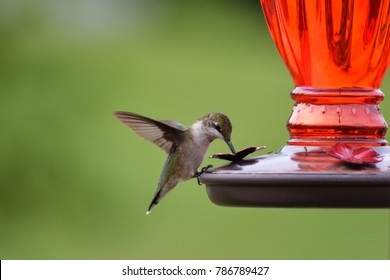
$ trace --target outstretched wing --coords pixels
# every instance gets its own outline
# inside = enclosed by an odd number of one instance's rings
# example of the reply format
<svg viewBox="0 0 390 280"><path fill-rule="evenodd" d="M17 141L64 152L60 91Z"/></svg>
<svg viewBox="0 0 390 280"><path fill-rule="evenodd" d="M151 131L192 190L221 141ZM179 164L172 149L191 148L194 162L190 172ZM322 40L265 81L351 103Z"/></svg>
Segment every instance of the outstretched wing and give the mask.
<svg viewBox="0 0 390 280"><path fill-rule="evenodd" d="M139 115L134 113L126 112L115 112L113 115L120 121L126 125L131 128L138 134L145 139L154 143L162 149L168 153L170 152L173 144L177 145L183 140L185 128L182 124L172 121L157 121L144 116Z"/></svg>

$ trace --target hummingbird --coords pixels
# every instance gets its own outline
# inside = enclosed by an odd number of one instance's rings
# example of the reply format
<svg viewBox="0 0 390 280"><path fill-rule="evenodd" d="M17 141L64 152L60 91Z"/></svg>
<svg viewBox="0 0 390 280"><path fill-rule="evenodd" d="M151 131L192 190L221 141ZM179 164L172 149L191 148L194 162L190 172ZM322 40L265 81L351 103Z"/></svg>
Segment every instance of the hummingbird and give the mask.
<svg viewBox="0 0 390 280"><path fill-rule="evenodd" d="M231 139L232 126L228 117L224 114L219 112L211 113L197 120L188 128L178 122L169 120L159 121L137 114L129 112L115 112L113 115L120 121L145 139L155 144L167 153L168 155L160 176L155 194L147 210L146 214L150 214L151 211L165 195L179 183L193 178L197 178L207 170L210 166L205 167L200 171L197 170L203 161L211 142L216 139L221 139L226 142L233 154L235 154L235 150L232 144Z"/></svg>

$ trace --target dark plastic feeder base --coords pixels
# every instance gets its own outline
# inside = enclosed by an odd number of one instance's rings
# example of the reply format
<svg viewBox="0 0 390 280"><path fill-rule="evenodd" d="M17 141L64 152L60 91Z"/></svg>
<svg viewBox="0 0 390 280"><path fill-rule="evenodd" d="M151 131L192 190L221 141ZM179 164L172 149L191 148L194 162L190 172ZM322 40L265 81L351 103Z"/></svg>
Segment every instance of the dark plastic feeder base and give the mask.
<svg viewBox="0 0 390 280"><path fill-rule="evenodd" d="M208 196L215 204L224 206L261 207L324 208L390 208L390 147L370 147L383 156L383 161L373 164L358 165L345 163L326 154L321 147L287 146L276 152L262 156L246 159L213 169L207 171L200 179L206 186Z"/></svg>

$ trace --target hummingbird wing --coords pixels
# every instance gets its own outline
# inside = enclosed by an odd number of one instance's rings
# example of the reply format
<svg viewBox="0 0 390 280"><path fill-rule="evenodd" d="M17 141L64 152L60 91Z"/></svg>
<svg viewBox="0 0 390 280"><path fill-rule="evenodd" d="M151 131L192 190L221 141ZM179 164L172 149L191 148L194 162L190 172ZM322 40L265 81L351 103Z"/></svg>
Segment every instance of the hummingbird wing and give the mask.
<svg viewBox="0 0 390 280"><path fill-rule="evenodd" d="M126 112L115 112L114 115L117 119L132 129L138 134L145 139L154 143L159 147L168 153L171 151L172 145L178 145L183 139L186 128L181 124L177 122L171 121L157 121L144 116L139 115L134 113Z"/></svg>

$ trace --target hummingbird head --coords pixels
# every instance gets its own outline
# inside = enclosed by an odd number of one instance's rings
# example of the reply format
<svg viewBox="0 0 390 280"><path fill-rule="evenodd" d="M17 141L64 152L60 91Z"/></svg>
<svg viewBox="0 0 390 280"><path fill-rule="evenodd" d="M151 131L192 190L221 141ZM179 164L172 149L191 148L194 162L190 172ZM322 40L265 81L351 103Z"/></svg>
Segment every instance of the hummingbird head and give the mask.
<svg viewBox="0 0 390 280"><path fill-rule="evenodd" d="M228 145L234 155L236 153L234 148L231 142L231 137L232 127L231 123L229 119L225 114L221 113L211 113L204 118L204 122L206 133L210 140L211 141L215 139L221 139L225 141Z"/></svg>

